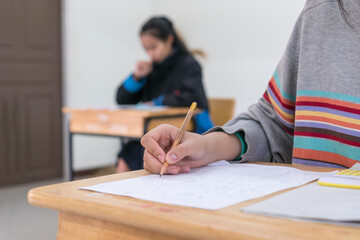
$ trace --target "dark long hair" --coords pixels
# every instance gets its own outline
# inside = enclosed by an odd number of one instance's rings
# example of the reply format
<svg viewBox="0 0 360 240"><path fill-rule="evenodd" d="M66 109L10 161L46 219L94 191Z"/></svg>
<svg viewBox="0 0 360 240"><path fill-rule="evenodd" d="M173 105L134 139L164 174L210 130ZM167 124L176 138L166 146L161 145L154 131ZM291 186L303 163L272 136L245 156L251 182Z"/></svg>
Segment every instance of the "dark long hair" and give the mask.
<svg viewBox="0 0 360 240"><path fill-rule="evenodd" d="M148 20L142 27L139 35L148 34L160 40L165 41L168 39L169 35L172 35L174 38L173 47L178 47L179 51L184 53L193 55L195 54L199 55L204 58L206 54L201 50L198 49L194 50L189 50L179 34L175 29L172 22L167 18L162 16L163 17L153 17Z"/></svg>
<svg viewBox="0 0 360 240"><path fill-rule="evenodd" d="M171 34L174 38L173 47L177 47L180 51L185 53L189 53L189 51L182 39L180 38L178 34L175 30L172 23L168 18L164 17L154 17L150 19L142 26L140 33L140 35L147 34L149 34L154 37L165 42Z"/></svg>

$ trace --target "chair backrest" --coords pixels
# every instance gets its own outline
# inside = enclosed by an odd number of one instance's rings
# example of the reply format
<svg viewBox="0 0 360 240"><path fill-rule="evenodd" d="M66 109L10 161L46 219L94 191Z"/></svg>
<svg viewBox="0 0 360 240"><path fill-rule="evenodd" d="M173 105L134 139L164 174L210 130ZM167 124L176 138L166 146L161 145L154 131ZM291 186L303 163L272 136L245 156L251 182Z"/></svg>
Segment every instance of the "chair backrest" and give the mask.
<svg viewBox="0 0 360 240"><path fill-rule="evenodd" d="M235 99L231 98L208 98L209 107L210 113L210 115L213 121L216 126L221 126L233 118L235 105Z"/></svg>

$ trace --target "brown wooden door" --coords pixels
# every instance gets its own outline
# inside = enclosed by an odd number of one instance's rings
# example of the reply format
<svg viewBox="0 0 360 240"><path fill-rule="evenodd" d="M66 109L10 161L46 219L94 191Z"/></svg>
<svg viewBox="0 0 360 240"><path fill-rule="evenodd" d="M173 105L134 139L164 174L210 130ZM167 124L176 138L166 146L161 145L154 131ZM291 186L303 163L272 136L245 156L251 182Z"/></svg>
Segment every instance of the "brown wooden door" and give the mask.
<svg viewBox="0 0 360 240"><path fill-rule="evenodd" d="M61 40L60 12L61 0L0 0L0 186L17 183L62 176L62 154L61 79Z"/></svg>

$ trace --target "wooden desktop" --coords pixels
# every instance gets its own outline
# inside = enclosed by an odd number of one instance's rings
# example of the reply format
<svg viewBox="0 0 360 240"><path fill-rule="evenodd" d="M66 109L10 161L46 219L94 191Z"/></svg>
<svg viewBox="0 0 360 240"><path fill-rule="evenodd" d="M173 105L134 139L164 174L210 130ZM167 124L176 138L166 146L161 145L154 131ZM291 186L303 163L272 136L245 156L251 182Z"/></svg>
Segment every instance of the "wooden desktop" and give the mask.
<svg viewBox="0 0 360 240"><path fill-rule="evenodd" d="M130 172L57 184L33 189L28 192L28 202L33 205L57 210L59 214L57 240L85 239L89 240L98 239L155 239L159 240L180 239L280 239L288 240L305 239L359 239L360 233L360 228L272 217L248 214L240 211L240 208L263 200L288 190L283 191L214 211L169 205L126 197L105 194L84 190L80 190L76 188L95 184L142 176L150 174L144 170ZM294 167L306 170L329 171L334 169L313 167L293 164Z"/></svg>

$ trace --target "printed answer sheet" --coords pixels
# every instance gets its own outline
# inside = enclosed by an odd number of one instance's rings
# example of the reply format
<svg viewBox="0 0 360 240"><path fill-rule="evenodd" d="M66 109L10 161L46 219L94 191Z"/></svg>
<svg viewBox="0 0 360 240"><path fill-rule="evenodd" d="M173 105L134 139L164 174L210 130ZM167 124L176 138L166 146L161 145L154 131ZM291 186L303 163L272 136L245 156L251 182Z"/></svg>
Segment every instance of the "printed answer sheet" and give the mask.
<svg viewBox="0 0 360 240"><path fill-rule="evenodd" d="M126 196L168 204L213 210L223 208L240 202L259 197L285 189L301 185L334 172L316 172L304 171L289 167L260 165L256 164L218 164L195 169L191 169L190 173L186 173L177 175L163 175L160 179L159 175L151 175L100 184L82 188L83 189L117 195Z"/></svg>
<svg viewBox="0 0 360 240"><path fill-rule="evenodd" d="M359 202L360 196L360 190L321 186L316 183L313 183L306 186L296 189L290 191L258 203L249 206L242 209L245 212L260 214L264 215L277 216L315 220L319 220L343 222L357 222L357 227L360 227L360 206Z"/></svg>

